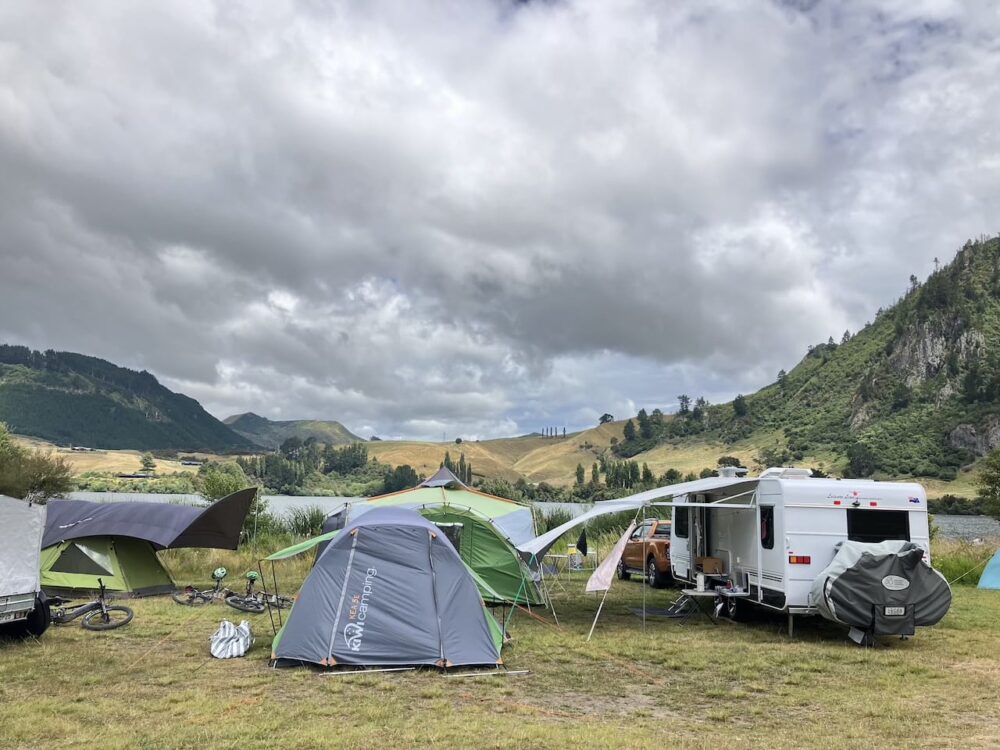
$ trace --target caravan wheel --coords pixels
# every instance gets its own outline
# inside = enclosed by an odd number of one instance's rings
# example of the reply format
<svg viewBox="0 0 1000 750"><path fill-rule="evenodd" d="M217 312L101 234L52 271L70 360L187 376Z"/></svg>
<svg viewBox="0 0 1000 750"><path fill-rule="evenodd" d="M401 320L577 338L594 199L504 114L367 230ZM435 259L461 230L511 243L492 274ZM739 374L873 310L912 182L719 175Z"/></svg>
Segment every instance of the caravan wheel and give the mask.
<svg viewBox="0 0 1000 750"><path fill-rule="evenodd" d="M748 614L749 604L741 599L734 597L726 597L726 616L735 622L745 622L748 618Z"/></svg>

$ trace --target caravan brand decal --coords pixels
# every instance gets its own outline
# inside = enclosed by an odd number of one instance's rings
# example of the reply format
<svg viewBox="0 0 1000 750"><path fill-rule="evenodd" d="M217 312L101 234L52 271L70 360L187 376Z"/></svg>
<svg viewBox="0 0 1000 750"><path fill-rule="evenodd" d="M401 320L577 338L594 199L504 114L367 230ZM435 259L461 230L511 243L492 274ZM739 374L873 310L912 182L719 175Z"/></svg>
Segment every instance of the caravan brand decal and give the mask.
<svg viewBox="0 0 1000 750"><path fill-rule="evenodd" d="M920 498L918 497L911 496L907 498L909 502L915 504L919 504L920 502Z"/></svg>
<svg viewBox="0 0 1000 750"><path fill-rule="evenodd" d="M907 589L910 585L910 581L904 577L893 575L886 575L881 581L884 588L891 591L901 591Z"/></svg>
<svg viewBox="0 0 1000 750"><path fill-rule="evenodd" d="M349 622L345 627L343 633L346 644L354 652L360 651L364 635L364 631L372 596L374 592L374 580L377 576L377 570L373 568L368 568L366 574L361 591L352 595L349 612Z"/></svg>
<svg viewBox="0 0 1000 750"><path fill-rule="evenodd" d="M850 492L829 492L826 499L845 501L855 501L860 502L864 501L868 502L873 501L878 502L883 499L877 495L862 494L861 492L855 490Z"/></svg>

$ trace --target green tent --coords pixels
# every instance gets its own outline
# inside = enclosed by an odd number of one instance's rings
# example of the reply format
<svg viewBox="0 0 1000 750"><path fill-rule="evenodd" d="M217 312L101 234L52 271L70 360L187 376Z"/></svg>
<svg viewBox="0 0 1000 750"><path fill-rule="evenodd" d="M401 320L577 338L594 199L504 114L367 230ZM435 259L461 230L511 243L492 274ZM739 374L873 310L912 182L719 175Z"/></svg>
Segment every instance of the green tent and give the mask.
<svg viewBox="0 0 1000 750"><path fill-rule="evenodd" d="M175 589L175 584L159 560L150 542L127 537L100 536L68 540L43 549L41 556L41 586L46 592L54 594L76 595L81 591L96 591L99 587L98 579L102 580L108 590L116 593L142 596L169 592Z"/></svg>
<svg viewBox="0 0 1000 750"><path fill-rule="evenodd" d="M330 517L323 530L328 533L372 508L397 506L412 509L442 529L467 565L486 586L479 586L483 598L489 602L514 602L519 604L540 605L544 602L535 577L514 546L519 540L534 538L534 526L530 507L510 500L489 495L467 487L445 468L419 487L352 504L345 512Z"/></svg>

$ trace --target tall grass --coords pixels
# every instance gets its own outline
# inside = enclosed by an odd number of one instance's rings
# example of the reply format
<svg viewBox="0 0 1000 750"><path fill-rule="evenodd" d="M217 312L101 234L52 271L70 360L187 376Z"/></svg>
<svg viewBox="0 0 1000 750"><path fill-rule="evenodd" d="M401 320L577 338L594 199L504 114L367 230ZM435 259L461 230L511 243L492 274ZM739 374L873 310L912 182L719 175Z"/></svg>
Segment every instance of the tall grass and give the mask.
<svg viewBox="0 0 1000 750"><path fill-rule="evenodd" d="M935 540L932 544L931 559L933 567L940 571L948 581L956 584L973 586L977 585L982 572L989 560L1000 546L1000 539L992 539L976 544L963 540L948 539L946 540Z"/></svg>
<svg viewBox="0 0 1000 750"><path fill-rule="evenodd" d="M289 510L281 521L287 532L293 535L305 537L316 536L322 532L322 527L326 517L326 511L316 505L302 507L296 507Z"/></svg>

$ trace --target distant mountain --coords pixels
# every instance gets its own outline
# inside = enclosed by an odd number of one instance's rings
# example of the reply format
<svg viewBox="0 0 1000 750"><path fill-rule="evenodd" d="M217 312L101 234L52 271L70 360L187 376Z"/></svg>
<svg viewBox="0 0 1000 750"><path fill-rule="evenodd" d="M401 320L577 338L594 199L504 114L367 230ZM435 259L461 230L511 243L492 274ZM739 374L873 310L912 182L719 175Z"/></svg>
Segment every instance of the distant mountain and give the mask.
<svg viewBox="0 0 1000 750"><path fill-rule="evenodd" d="M223 420L227 426L242 436L264 447L276 449L286 440L291 437L297 437L303 441L311 437L318 442L331 445L344 445L364 440L355 435L337 421L307 420L273 421L248 411L247 413L231 416Z"/></svg>
<svg viewBox="0 0 1000 750"><path fill-rule="evenodd" d="M142 450L169 449L216 452L249 451L258 448L251 441L233 431L203 409L196 400L173 392L160 384L152 374L119 367L102 359L69 352L33 351L23 346L0 345L0 420L7 423L12 432L41 438L58 444L110 449L123 448Z"/></svg>

